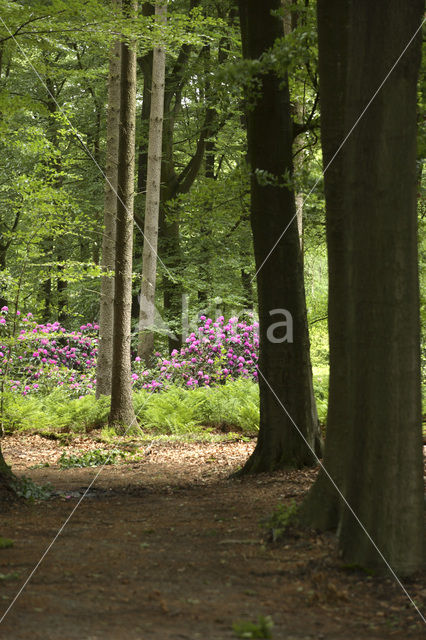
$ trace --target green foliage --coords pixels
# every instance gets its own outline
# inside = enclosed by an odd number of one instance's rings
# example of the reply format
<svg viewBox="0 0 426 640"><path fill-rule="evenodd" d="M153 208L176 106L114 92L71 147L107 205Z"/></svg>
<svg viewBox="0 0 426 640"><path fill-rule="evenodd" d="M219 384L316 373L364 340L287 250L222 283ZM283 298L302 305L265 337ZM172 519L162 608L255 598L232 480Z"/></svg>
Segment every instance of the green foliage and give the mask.
<svg viewBox="0 0 426 640"><path fill-rule="evenodd" d="M257 384L247 379L240 379L221 386L194 390L196 394L205 398L200 418L204 424L212 427L236 430L248 435L255 435L259 427L259 392Z"/></svg>
<svg viewBox="0 0 426 640"><path fill-rule="evenodd" d="M241 379L221 386L211 388L185 389L179 386L173 386L164 391L152 394L145 390L135 393L134 402L139 424L144 431L174 435L206 432L210 428L220 428L226 431L235 431L248 435L254 435L257 431L259 422L258 387L253 381ZM21 396L17 394L9 394L4 424L6 432L21 430L46 433L80 433L102 427L105 439L114 437L114 429L106 426L109 409L109 397L101 397L98 401L93 394L77 399L69 399L64 391L58 389L46 396Z"/></svg>
<svg viewBox="0 0 426 640"><path fill-rule="evenodd" d="M248 435L253 435L257 432L259 423L258 390L257 384L247 379L242 379L215 387L204 387L189 390L175 385L162 393L149 394L145 391L135 394L135 410L138 416L138 421L142 428L169 434L200 433L208 428L219 428L241 432Z"/></svg>
<svg viewBox="0 0 426 640"><path fill-rule="evenodd" d="M166 433L173 434L196 431L200 429L200 423L198 417L200 413L200 406L203 399L197 398L196 394L177 386L175 386L162 393L152 394L145 392L136 394L134 402L139 424L145 429Z"/></svg>
<svg viewBox="0 0 426 640"><path fill-rule="evenodd" d="M264 527L271 532L273 543L281 539L289 527L294 523L298 511L298 507L295 501L293 501L288 505L279 504L268 519L263 522Z"/></svg>
<svg viewBox="0 0 426 640"><path fill-rule="evenodd" d="M0 537L0 549L4 549L8 548L13 547L14 543L14 541L13 540L2 537Z"/></svg>
<svg viewBox="0 0 426 640"><path fill-rule="evenodd" d="M68 456L64 452L59 459L59 464L62 469L92 467L108 465L112 465L119 459L124 459L127 454L118 450L103 451L99 449L94 449L96 450L89 451L79 456L73 454Z"/></svg>
<svg viewBox="0 0 426 640"><path fill-rule="evenodd" d="M313 369L313 378L314 390L316 401L319 420L321 424L326 424L327 417L328 403L329 367L317 367Z"/></svg>
<svg viewBox="0 0 426 640"><path fill-rule="evenodd" d="M236 433L246 436L256 436L259 425L259 389L256 383L248 379L239 379L216 387L202 387L194 389L186 389L176 385L158 393L151 393L145 390L134 393L134 404L139 424L143 431L159 435L196 435L203 436L213 430ZM102 437L104 441L111 441L116 434L113 428L107 425L110 399L106 395L97 400L93 394L77 399L70 399L62 389L58 389L46 396L36 395L23 396L13 393L7 394L4 422L5 432L11 432L17 430L36 432L44 434L54 434L65 440L72 434L84 433L97 428L102 428ZM324 424L326 420L328 393L328 367L314 368L314 388L317 401L319 420Z"/></svg>
<svg viewBox="0 0 426 640"><path fill-rule="evenodd" d="M270 616L258 616L258 623L254 623L245 621L240 621L233 623L232 627L235 634L238 638L255 639L271 639L272 637L273 622Z"/></svg>
<svg viewBox="0 0 426 640"><path fill-rule="evenodd" d="M58 389L46 396L28 396L24 397L16 394L8 394L7 413L4 420L5 431L26 430L42 432L68 432L79 433L103 426L107 420L109 409L109 397L103 397L97 400L94 395L85 396L79 399L69 399L64 391Z"/></svg>
<svg viewBox="0 0 426 640"><path fill-rule="evenodd" d="M52 494L53 489L49 483L42 485L36 484L31 478L24 476L20 477L14 477L11 481L12 488L18 496L33 502L36 501L48 499Z"/></svg>

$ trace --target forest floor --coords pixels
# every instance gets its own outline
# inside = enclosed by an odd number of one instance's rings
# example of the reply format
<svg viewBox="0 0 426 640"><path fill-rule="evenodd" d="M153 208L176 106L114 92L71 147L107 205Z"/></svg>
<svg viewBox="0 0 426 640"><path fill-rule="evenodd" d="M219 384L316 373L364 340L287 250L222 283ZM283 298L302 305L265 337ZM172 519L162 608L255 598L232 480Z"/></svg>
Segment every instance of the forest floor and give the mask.
<svg viewBox="0 0 426 640"><path fill-rule="evenodd" d="M270 636L275 640L424 638L426 627L395 579L374 577L343 568L332 536L308 532L292 532L282 542L272 543L268 528L262 525L279 502L287 505L302 498L314 479L317 471L283 472L237 480L228 478L252 452L254 442L187 443L157 442L142 451L140 457L105 467L0 625L0 639L18 640L225 640L239 637L256 638L257 626L232 628L238 622L258 624L259 616L271 617L274 625ZM12 504L1 515L0 535L14 541L13 547L0 549L0 619L3 615L100 468L59 469L58 460L62 452L77 454L99 447L95 432L65 445L34 435L7 435L2 444L5 456L17 475L25 475L40 483L51 482L56 492L50 499L32 504ZM404 584L419 608L425 613L426 583L424 572ZM50 466L33 468L46 462Z"/></svg>

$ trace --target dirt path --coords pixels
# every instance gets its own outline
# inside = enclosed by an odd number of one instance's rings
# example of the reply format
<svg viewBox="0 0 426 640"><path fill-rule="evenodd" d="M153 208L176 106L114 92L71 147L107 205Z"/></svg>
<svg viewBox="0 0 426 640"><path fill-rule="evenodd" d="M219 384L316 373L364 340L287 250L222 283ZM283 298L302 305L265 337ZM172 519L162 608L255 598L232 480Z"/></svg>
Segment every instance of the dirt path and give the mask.
<svg viewBox="0 0 426 640"><path fill-rule="evenodd" d="M236 637L232 625L239 620L255 622L260 615L273 618L273 640L425 638L425 627L397 585L392 581L347 572L341 568L332 537L306 534L275 545L268 541L268 532L259 525L277 503L300 499L314 478L316 472L267 474L241 482L228 479L229 473L243 463L254 444L250 443L226 443L218 444L155 444L141 461L106 467L1 625L0 638L11 640L224 640ZM0 618L98 470L89 468L61 470L54 464L63 450L58 444L38 437L26 438L13 436L4 440L4 452L18 473L24 473L40 483L48 480L65 494L35 505L15 506L2 516L0 535L14 540L14 547L0 550ZM426 591L424 575L406 584L409 592L424 611ZM84 439L74 444L70 451L100 447L92 440ZM51 462L48 468L29 469L36 462Z"/></svg>

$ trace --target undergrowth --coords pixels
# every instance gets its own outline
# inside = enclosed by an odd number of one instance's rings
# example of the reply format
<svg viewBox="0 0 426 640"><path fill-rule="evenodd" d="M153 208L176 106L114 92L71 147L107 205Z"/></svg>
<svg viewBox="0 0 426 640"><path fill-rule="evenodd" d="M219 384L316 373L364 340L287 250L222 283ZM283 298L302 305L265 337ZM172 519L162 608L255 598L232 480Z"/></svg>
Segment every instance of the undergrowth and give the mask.
<svg viewBox="0 0 426 640"><path fill-rule="evenodd" d="M269 531L272 541L275 542L279 541L284 535L291 525L295 523L298 511L298 507L295 501L293 501L288 505L278 504L270 516L262 522L262 526Z"/></svg>
<svg viewBox="0 0 426 640"><path fill-rule="evenodd" d="M61 469L76 468L91 467L107 465L111 465L115 463L118 458L123 459L126 457L126 453L116 450L103 451L99 449L94 449L96 450L89 451L79 456L73 454L69 455L63 453L59 459L59 465Z"/></svg>
<svg viewBox="0 0 426 640"><path fill-rule="evenodd" d="M48 483L44 485L40 485L34 482L31 478L24 476L20 477L15 477L11 482L16 495L32 502L40 500L45 500L49 498L53 491L52 486Z"/></svg>
<svg viewBox="0 0 426 640"><path fill-rule="evenodd" d="M170 386L167 390L155 393L143 390L134 393L134 404L140 430L140 435L177 437L208 439L219 433L234 439L237 433L240 437L251 437L257 434L259 423L259 392L257 383L247 379L239 379L223 385L186 389L179 385ZM110 398L105 396L96 401L94 393L75 400L69 397L59 388L46 396L36 394L23 397L18 394L9 394L4 422L5 432L28 431L44 435L55 434L59 437L66 437L65 434L83 434L95 429L102 429L102 439L107 442L115 433L107 426ZM320 421L325 422L327 404L328 370L324 368L317 371L314 380Z"/></svg>
<svg viewBox="0 0 426 640"><path fill-rule="evenodd" d="M232 627L235 635L239 638L265 640L272 639L272 632L274 625L270 616L259 616L257 623L255 623L248 621L240 621L233 623Z"/></svg>
<svg viewBox="0 0 426 640"><path fill-rule="evenodd" d="M150 393L146 389L134 393L134 404L139 424L143 433L173 436L196 435L203 436L209 433L209 429L223 428L223 430L237 432L243 435L255 435L258 429L259 413L257 384L249 380L242 379L217 387L205 387L187 390L179 386L173 386L159 393ZM110 398L105 396L96 401L94 394L78 399L70 399L59 389L44 397L36 395L25 397L14 395L9 398L8 409L4 422L6 433L20 430L44 434L55 433L69 433L80 434L102 427L106 440L113 435L107 426Z"/></svg>

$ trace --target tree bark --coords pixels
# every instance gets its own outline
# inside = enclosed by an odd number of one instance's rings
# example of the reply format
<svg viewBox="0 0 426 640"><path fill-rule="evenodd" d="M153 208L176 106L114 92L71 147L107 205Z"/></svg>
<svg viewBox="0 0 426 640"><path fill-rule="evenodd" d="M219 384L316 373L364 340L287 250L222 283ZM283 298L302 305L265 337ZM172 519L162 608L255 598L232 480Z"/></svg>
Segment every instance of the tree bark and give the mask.
<svg viewBox="0 0 426 640"><path fill-rule="evenodd" d="M420 340L416 208L416 86L420 55L420 35L411 44L334 160L333 156L422 21L423 3L419 0L407 4L394 0L387 3L385 20L380 4L347 0L318 0L318 12L323 156L327 170L325 177L329 279L330 378L328 425L324 463L327 470L388 562L399 575L408 575L421 568L424 561L424 513L419 344ZM321 473L301 511L302 519L315 527L337 529L344 562L386 571L383 560L326 475Z"/></svg>
<svg viewBox="0 0 426 640"><path fill-rule="evenodd" d="M10 467L7 464L3 456L2 452L0 447L0 506L7 502L18 500L18 497L14 488L13 484L13 480L17 479L12 472Z"/></svg>
<svg viewBox="0 0 426 640"><path fill-rule="evenodd" d="M312 449L319 448L320 436L315 404L312 394L312 382L302 262L293 191L285 185L285 177L292 174L292 131L289 92L287 79L279 78L273 71L265 70L256 76L258 87L255 95L248 96L251 105L247 112L249 161L251 166L251 223L253 234L258 287L260 350L259 360L260 420L259 438L255 450L243 469L242 473L269 471L282 468L312 465L316 462ZM280 10L281 0L270 0L260 3L255 0L239 1L244 58L259 59L282 34L282 22L273 12ZM293 341L277 330L275 336L280 342L271 342L268 336L270 325L282 319L283 315L271 316L270 312L280 309L290 312L293 324ZM271 254L267 257L273 246L291 220L293 221ZM266 171L272 183L263 183L260 173ZM308 447L293 424L296 424L308 442Z"/></svg>
<svg viewBox="0 0 426 640"><path fill-rule="evenodd" d="M184 45L169 81L166 85L166 96L165 103L168 107L163 138L163 163L162 176L164 185L162 191L162 223L160 229L160 246L164 262L174 277L165 272L163 276L164 308L165 317L175 336L169 336L169 350L180 349L182 342L182 305L184 290L182 279L183 268L180 241L180 233L179 212L176 207L171 221L167 220L167 203L179 195L188 193L199 173L204 157L206 162L206 178L208 172L214 171L214 143L212 139L218 132L221 126L216 110L212 106L212 98L210 84L206 79L205 94L205 113L194 154L178 175L175 168L173 144L174 120L181 107L181 94L185 79L185 68L189 55L189 47ZM204 46L202 52L206 65L206 76L210 67L210 46ZM225 47L219 46L217 64L222 64L226 58ZM175 102L171 109L171 98L174 94ZM208 149L210 158L204 156Z"/></svg>
<svg viewBox="0 0 426 640"><path fill-rule="evenodd" d="M146 201L140 197L146 188L147 174L148 149L149 127L149 123L151 107L152 73L153 59L153 51L149 51L142 57L138 59L139 68L143 76L143 85L142 106L140 118L140 132L138 142L138 166L137 181L138 201L142 202ZM150 3L144 2L142 6L142 13L145 17L154 15L155 9ZM136 213L140 214L142 220L144 212L144 207L137 206L135 201Z"/></svg>
<svg viewBox="0 0 426 640"><path fill-rule="evenodd" d="M162 139L164 104L165 67L165 46L156 46L153 53L153 64L150 120L148 150L147 179L144 238L142 261L142 280L140 304L138 354L148 365L153 357L154 347L154 335L153 328L154 324L157 260L161 173ZM165 22L167 8L166 3L156 6L155 13L159 20Z"/></svg>
<svg viewBox="0 0 426 640"><path fill-rule="evenodd" d="M122 41L121 46L120 128L118 158L118 189L116 229L114 318L111 407L109 423L121 430L135 424L136 420L132 399L131 368L131 322L132 276L133 220L135 149L136 85L136 50L130 45ZM125 0L122 4L125 15L131 17L136 14L138 3L134 0Z"/></svg>
<svg viewBox="0 0 426 640"><path fill-rule="evenodd" d="M121 46L118 41L111 44L109 58L107 133L106 168L105 170L106 176L104 202L104 218L102 242L102 271L100 291L99 340L98 348L96 381L96 397L111 394L112 372L114 297L114 278L113 274L115 266L115 235L117 208L118 149L119 145L120 107L120 75L121 65L120 56Z"/></svg>

